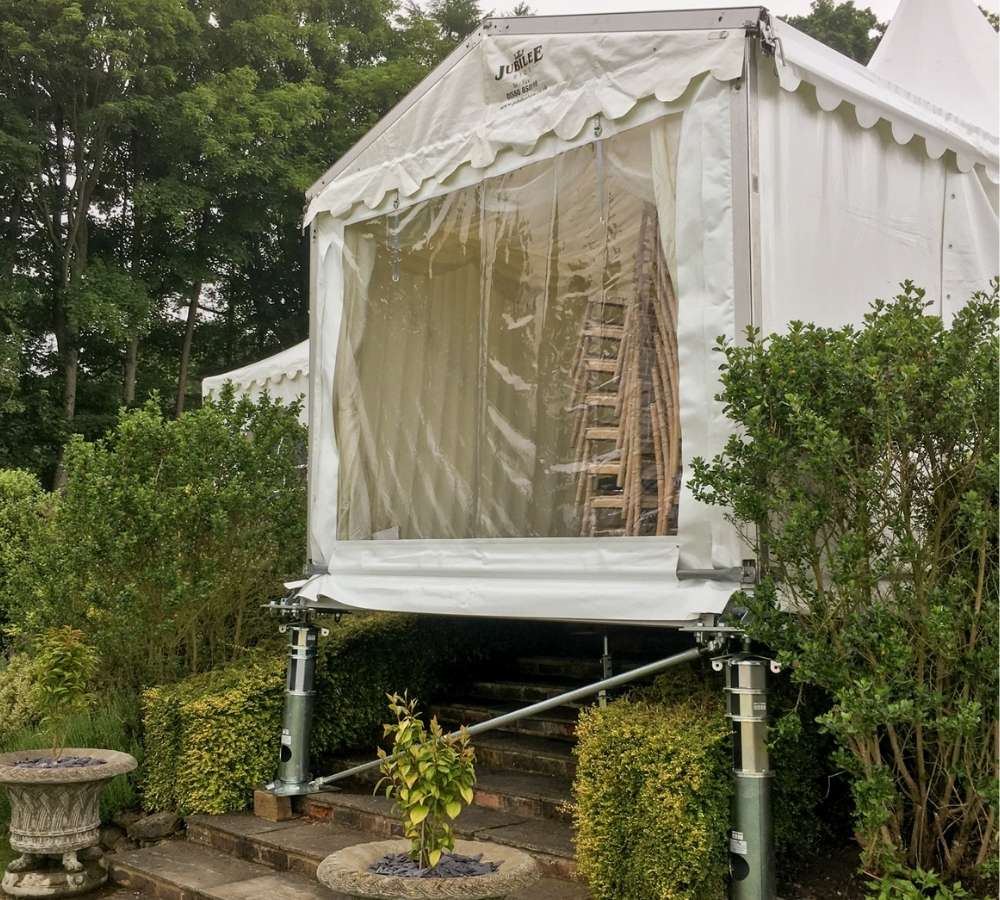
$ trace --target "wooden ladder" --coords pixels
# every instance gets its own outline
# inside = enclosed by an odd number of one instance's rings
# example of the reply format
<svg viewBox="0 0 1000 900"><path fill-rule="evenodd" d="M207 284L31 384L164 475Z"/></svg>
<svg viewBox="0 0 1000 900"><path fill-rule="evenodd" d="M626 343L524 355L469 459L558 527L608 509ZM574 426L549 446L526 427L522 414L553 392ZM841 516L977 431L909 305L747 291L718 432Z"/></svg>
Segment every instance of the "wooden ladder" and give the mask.
<svg viewBox="0 0 1000 900"><path fill-rule="evenodd" d="M676 299L660 246L655 208L646 202L643 208L636 253L634 297L609 296L604 289L589 298L573 373L573 409L578 413L574 441L578 475L576 502L581 512L582 536L666 534L676 526L676 498L680 452L677 392Z"/></svg>

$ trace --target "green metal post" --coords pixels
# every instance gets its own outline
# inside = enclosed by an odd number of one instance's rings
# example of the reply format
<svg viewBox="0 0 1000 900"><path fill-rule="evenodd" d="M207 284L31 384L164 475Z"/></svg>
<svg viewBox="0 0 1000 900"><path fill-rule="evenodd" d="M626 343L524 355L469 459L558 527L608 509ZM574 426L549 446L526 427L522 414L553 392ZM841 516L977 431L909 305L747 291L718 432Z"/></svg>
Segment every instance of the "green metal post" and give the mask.
<svg viewBox="0 0 1000 900"><path fill-rule="evenodd" d="M734 900L774 900L776 895L771 800L771 776L766 739L767 727L767 673L770 661L740 653L726 662L727 717L732 721L735 783L733 827L729 836L730 865L732 881L731 895Z"/></svg>
<svg viewBox="0 0 1000 900"><path fill-rule="evenodd" d="M289 795L309 793L312 776L310 771L309 748L315 692L314 688L317 642L320 628L308 622L299 622L288 626L289 645L286 687L277 779L269 788L278 794Z"/></svg>

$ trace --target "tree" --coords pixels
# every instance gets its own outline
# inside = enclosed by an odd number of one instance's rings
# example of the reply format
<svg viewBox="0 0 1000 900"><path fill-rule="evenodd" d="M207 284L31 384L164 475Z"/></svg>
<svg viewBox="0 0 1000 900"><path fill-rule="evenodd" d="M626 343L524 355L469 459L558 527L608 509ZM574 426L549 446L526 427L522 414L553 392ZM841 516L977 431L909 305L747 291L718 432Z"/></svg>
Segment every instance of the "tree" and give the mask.
<svg viewBox="0 0 1000 900"><path fill-rule="evenodd" d="M722 345L722 402L740 429L714 461L694 461L694 491L702 501L728 507L760 561L761 581L753 596L744 598L752 612L748 633L777 650L797 681L818 686L833 699L832 709L819 720L841 745L841 762L852 778L856 827L867 871L891 871L897 864L936 870L949 877L976 871L996 853L998 688L998 484L998 293L995 281L991 293L976 295L946 330L939 318L925 314L923 293L907 283L895 302L875 303L862 328L827 329L794 321L787 334L763 338L752 330L745 346Z"/></svg>
<svg viewBox="0 0 1000 900"><path fill-rule="evenodd" d="M259 404L226 396L176 419L165 416L155 401L121 413L109 434L93 443L74 436L66 451L66 489L46 499L45 518L38 522L39 499L22 473L0 473L0 531L14 528L24 541L15 553L4 554L13 570L0 581L0 607L9 619L8 630L18 647L49 627L69 626L83 630L100 654L102 684L135 690L211 668L232 659L273 629L261 605L281 592L281 581L301 566L305 536L305 429L297 422L297 409L263 399Z"/></svg>
<svg viewBox="0 0 1000 900"><path fill-rule="evenodd" d="M868 63L888 25L878 21L877 15L868 7L861 9L855 7L854 0L839 2L835 0L812 0L809 15L788 17L787 21L790 25L864 65Z"/></svg>
<svg viewBox="0 0 1000 900"><path fill-rule="evenodd" d="M14 174L12 189L18 199L7 225L23 247L14 265L33 270L42 286L32 297L35 304L30 317L55 336L62 386L62 415L70 426L76 413L81 346L88 333L114 333L135 312L114 304L130 291L104 292L110 278L121 288L128 273L114 272L111 261L87 279L92 254L90 242L95 206L104 186L112 152L135 108L155 102L174 76L169 62L191 38L194 19L182 0L145 0L141 5L127 0L55 0L43 4L28 0L12 0L6 5L0 41L0 78L4 85L4 113L14 140L7 154L7 166Z"/></svg>

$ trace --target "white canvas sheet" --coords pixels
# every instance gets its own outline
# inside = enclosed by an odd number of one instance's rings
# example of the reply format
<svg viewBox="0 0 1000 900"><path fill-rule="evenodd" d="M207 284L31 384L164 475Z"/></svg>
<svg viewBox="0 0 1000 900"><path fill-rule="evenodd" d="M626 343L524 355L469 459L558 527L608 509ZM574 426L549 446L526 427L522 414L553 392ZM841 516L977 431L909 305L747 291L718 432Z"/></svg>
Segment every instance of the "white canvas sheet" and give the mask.
<svg viewBox="0 0 1000 900"><path fill-rule="evenodd" d="M760 80L760 192L763 305L761 326L765 332L783 331L792 319L832 326L861 322L873 298L892 298L907 278L926 290L931 309L947 320L997 273L996 185L987 179L982 165L961 173L947 157L932 159L918 141L901 145L892 139L887 123L869 129L858 127L853 111L846 104L830 112L819 110L807 90L783 91L772 71L765 65Z"/></svg>
<svg viewBox="0 0 1000 900"><path fill-rule="evenodd" d="M225 383L232 383L237 396L246 396L255 400L266 391L271 398L287 403L304 400L299 419L304 424L308 424L309 370L309 344L307 340L272 356L243 367L202 379L202 397L208 399L217 398Z"/></svg>
<svg viewBox="0 0 1000 900"><path fill-rule="evenodd" d="M677 580L677 547L666 538L639 538L612 541L580 538L544 539L369 541L343 541L334 545L329 574L314 577L298 590L301 597L328 605L331 599L338 607L400 612L415 611L434 614L667 624L685 624L706 612L721 612L735 588L730 584L699 579ZM621 544L630 544L624 553Z"/></svg>

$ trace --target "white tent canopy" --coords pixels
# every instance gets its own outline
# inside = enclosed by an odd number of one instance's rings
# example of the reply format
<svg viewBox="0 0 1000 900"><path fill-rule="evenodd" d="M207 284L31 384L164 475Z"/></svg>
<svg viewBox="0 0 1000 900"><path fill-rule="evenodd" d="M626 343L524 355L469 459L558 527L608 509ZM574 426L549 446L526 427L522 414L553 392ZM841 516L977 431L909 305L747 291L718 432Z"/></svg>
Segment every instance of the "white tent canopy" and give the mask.
<svg viewBox="0 0 1000 900"><path fill-rule="evenodd" d="M859 321L872 298L890 296L907 277L924 286L933 310L948 318L997 271L997 125L964 96L976 83L961 53L934 63L951 76L930 82L907 75L905 60L922 57L929 13L919 0L904 0L884 52L867 70L754 8L489 20L310 190L307 216L312 242L310 413L310 578L300 596L326 607L676 624L721 611L738 582L745 549L722 511L696 502L687 485L693 457L718 454L733 429L718 401L716 336L737 340L745 324L781 331L795 318L833 325ZM958 47L983 44L973 0L948 0ZM590 406L616 409L614 427L590 425ZM628 508L615 527L597 525L600 510ZM590 444L610 437L619 449L594 457ZM625 310L625 319L593 319L609 307ZM593 479L618 475L618 495ZM588 388L591 369L604 381Z"/></svg>
<svg viewBox="0 0 1000 900"><path fill-rule="evenodd" d="M288 403L302 399L303 403L300 419L304 424L308 424L309 341L305 340L272 356L240 368L205 378L202 382L202 397L208 399L217 398L225 384L231 383L237 395L242 395L255 398L266 392L273 398Z"/></svg>
<svg viewBox="0 0 1000 900"><path fill-rule="evenodd" d="M935 106L940 110L996 136L999 132L1000 100L998 93L998 43L996 34L972 0L903 0L867 67L881 78Z"/></svg>

